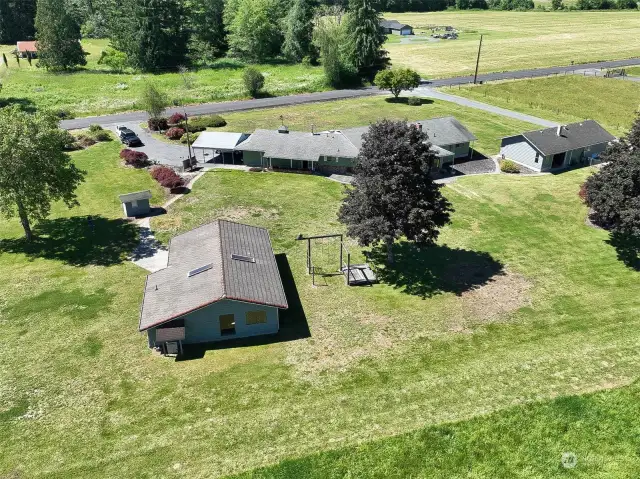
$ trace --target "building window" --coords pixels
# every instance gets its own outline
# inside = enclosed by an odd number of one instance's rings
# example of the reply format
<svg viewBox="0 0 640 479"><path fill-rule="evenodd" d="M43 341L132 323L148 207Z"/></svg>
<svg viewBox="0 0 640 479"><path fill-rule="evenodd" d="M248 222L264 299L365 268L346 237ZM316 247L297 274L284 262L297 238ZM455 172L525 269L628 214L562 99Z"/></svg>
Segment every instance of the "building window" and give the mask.
<svg viewBox="0 0 640 479"><path fill-rule="evenodd" d="M235 326L235 319L233 314L226 314L224 315L220 315L219 319L220 325L220 329L221 335L233 335L236 333Z"/></svg>
<svg viewBox="0 0 640 479"><path fill-rule="evenodd" d="M248 325L263 324L267 322L267 316L266 311L250 311L246 313L246 324Z"/></svg>
<svg viewBox="0 0 640 479"><path fill-rule="evenodd" d="M536 162L534 163L537 163L539 162L539 156L537 153L534 161Z"/></svg>

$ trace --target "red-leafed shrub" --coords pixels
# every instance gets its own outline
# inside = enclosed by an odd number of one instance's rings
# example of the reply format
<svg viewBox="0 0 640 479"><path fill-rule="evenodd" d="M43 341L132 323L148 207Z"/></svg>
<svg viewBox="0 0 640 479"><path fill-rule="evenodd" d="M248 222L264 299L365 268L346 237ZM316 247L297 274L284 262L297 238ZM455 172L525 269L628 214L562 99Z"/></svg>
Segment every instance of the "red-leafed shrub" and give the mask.
<svg viewBox="0 0 640 479"><path fill-rule="evenodd" d="M164 166L156 166L151 171L151 176L162 186L169 189L174 190L185 186L185 181L172 169L168 167Z"/></svg>
<svg viewBox="0 0 640 479"><path fill-rule="evenodd" d="M137 168L142 168L148 166L150 163L148 157L144 152L131 150L132 149L123 149L120 153L120 157L124 160L127 165L133 166Z"/></svg>
<svg viewBox="0 0 640 479"><path fill-rule="evenodd" d="M160 117L158 118L150 118L147 123L150 130L154 131L165 130L168 128L168 122L166 118Z"/></svg>
<svg viewBox="0 0 640 479"><path fill-rule="evenodd" d="M185 134L185 130L181 128L177 127L173 127L168 130L165 132L166 137L172 140L180 140L183 135Z"/></svg>
<svg viewBox="0 0 640 479"><path fill-rule="evenodd" d="M171 125L176 125L181 123L185 121L186 119L185 115L180 113L173 113L168 119L168 123Z"/></svg>

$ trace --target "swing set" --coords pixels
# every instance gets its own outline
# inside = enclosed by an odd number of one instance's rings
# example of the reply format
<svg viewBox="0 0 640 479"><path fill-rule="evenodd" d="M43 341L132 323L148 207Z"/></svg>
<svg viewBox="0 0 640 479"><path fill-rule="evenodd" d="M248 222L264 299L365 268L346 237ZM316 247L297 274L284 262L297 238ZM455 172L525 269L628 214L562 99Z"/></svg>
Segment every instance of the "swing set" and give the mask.
<svg viewBox="0 0 640 479"><path fill-rule="evenodd" d="M343 234L333 234L310 236L306 236L299 234L296 240L307 242L306 263L307 271L312 277L312 285L316 285L315 279L316 275L331 276L338 274L345 276L345 281L348 286L361 285L371 285L378 280L368 264L351 264L351 254L345 244ZM314 265L313 258L313 251L315 251L317 245L312 248L312 244L320 243L321 251L324 244L326 248L326 240L331 240L339 239L339 256L336 270L331 273L323 272L323 268Z"/></svg>

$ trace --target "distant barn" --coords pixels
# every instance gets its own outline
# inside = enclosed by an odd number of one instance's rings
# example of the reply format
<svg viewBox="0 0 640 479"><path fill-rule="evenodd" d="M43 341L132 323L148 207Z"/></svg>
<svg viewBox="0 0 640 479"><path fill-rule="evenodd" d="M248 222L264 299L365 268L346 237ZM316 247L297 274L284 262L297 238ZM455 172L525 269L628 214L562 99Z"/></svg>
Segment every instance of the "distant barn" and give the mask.
<svg viewBox="0 0 640 479"><path fill-rule="evenodd" d="M16 53L19 57L24 58L29 58L27 57L36 58L37 56L37 45L36 41L18 41L16 47Z"/></svg>
<svg viewBox="0 0 640 479"><path fill-rule="evenodd" d="M404 36L409 35L413 35L413 28L409 25L400 23L396 20L388 20L382 19L380 22L380 26L386 34L391 34Z"/></svg>

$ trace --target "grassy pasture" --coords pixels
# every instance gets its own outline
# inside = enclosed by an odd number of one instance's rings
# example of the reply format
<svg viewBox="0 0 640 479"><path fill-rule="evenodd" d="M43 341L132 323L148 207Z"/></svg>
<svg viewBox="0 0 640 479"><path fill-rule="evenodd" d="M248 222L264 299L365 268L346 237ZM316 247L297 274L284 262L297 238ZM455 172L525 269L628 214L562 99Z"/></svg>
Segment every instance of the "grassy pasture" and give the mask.
<svg viewBox="0 0 640 479"><path fill-rule="evenodd" d="M484 34L483 50L480 65L480 72L506 71L576 63L636 57L640 56L640 16L634 11L588 12L538 12L464 11L458 12L410 13L399 14L389 13L385 16L406 23L423 32L429 25L450 25L462 32L459 40L402 44L395 40L386 44L393 64L411 67L427 77L443 77L457 75L468 75L474 72L480 34Z"/></svg>
<svg viewBox="0 0 640 479"><path fill-rule="evenodd" d="M640 275L620 263L604 232L584 226L586 210L575 193L590 170L577 170L562 175L528 178L493 176L463 178L444 190L456 209L453 224L445 229L437 248L419 252L398 244L399 270L381 270L386 283L370 288L347 288L337 276L314 288L304 270L304 250L295 235L342 230L335 217L343 186L312 175L222 171L206 174L166 216L152 220L162 240L218 216L269 227L276 252L286 254L303 308L283 319L283 326L308 325L311 336L292 341L208 350L202 358L179 362L151 355L136 327L145 273L121 258L134 245L131 230L115 220L120 214L116 193L153 188L157 205L163 198L145 173L119 167L115 142L73 154L90 176L80 193L81 210L55 209L47 233L55 235L35 251L23 248L18 221L0 220L0 400L1 449L0 475L20 474L25 477L217 477L328 449L336 449L445 422L457 421L522 404L625 385L637 377ZM595 476L615 467L613 455L600 455L591 465ZM85 214L101 217L94 236L86 228ZM330 243L315 259L330 261ZM582 449L597 448L586 440ZM536 442L525 445L535 454Z"/></svg>
<svg viewBox="0 0 640 479"><path fill-rule="evenodd" d="M452 93L501 107L565 123L576 122L585 119L595 119L615 135L622 135L630 127L640 107L640 83L624 80L568 75L528 80L508 81L453 89Z"/></svg>
<svg viewBox="0 0 640 479"><path fill-rule="evenodd" d="M83 47L89 55L87 67L71 73L50 73L36 67L36 61L31 68L25 60L21 60L19 68L14 58L8 55L9 69L0 64L0 78L3 84L1 100L19 101L27 107L49 108L57 110L68 110L77 116L90 116L138 109L135 104L146 81L152 81L168 94L170 100L179 104L200 103L247 98L242 79L244 65L238 62L221 60L211 68L194 71L184 76L178 73L147 74L125 73L121 74L111 73L97 63L101 52L108 44L108 40L84 40ZM271 64L273 65L256 65L265 76L265 93L271 95L282 95L318 91L327 89L321 67ZM0 46L0 51L12 51L15 46Z"/></svg>

